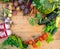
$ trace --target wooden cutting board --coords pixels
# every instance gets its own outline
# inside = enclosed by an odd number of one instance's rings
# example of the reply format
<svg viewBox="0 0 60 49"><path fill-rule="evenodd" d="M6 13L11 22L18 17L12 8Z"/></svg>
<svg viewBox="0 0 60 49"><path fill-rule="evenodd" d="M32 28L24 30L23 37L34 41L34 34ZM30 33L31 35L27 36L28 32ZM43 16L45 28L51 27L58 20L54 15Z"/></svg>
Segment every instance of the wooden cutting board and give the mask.
<svg viewBox="0 0 60 49"><path fill-rule="evenodd" d="M34 26L32 26L29 24L29 21L28 21L29 20L29 16L23 16L23 15L21 11L20 12L18 12L18 14L16 16L12 16L12 18L11 18L13 22L13 25L11 26L11 29L13 33L19 36L21 36L23 40L33 39L32 36L35 36L37 37L43 33L43 30L42 30L44 26L44 25L39 26L39 25L34 25ZM58 28L58 30L56 33L53 37L55 40L48 44L48 43L46 43L46 41L43 41L41 42L41 46L37 48L34 48L30 44L27 49L60 49L60 23ZM6 49L19 49L15 47L10 47ZM5 39L0 39L0 45ZM1 3L0 4L1 5ZM0 7L1 8L1 6ZM7 46L8 47L8 46Z"/></svg>

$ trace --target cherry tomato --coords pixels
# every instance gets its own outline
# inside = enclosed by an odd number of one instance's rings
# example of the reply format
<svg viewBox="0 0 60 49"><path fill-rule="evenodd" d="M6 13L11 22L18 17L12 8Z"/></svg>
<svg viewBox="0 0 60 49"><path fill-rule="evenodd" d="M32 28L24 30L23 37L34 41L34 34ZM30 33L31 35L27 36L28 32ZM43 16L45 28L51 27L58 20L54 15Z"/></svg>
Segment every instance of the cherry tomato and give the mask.
<svg viewBox="0 0 60 49"><path fill-rule="evenodd" d="M32 44L33 48L37 48L37 45L36 44Z"/></svg>
<svg viewBox="0 0 60 49"><path fill-rule="evenodd" d="M48 34L46 33L45 32L42 36L44 40L48 37Z"/></svg>
<svg viewBox="0 0 60 49"><path fill-rule="evenodd" d="M32 42L34 41L30 40L27 42L31 45L34 43Z"/></svg>
<svg viewBox="0 0 60 49"><path fill-rule="evenodd" d="M38 40L39 39L34 39L35 44Z"/></svg>
<svg viewBox="0 0 60 49"><path fill-rule="evenodd" d="M41 35L39 38L40 41L43 41L43 37Z"/></svg>

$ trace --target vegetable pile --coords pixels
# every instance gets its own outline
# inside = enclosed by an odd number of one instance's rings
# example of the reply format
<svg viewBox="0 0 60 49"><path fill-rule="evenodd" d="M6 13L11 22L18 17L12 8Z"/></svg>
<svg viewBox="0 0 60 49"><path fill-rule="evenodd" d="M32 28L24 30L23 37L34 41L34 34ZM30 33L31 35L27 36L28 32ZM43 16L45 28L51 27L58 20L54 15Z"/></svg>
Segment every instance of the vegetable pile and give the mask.
<svg viewBox="0 0 60 49"><path fill-rule="evenodd" d="M11 29L10 31L10 27L12 23L12 22L10 18L9 16L8 18L8 10L6 9L1 8L3 9L0 11L0 36L1 40L3 38L5 38L12 34ZM11 14L11 11L10 12Z"/></svg>
<svg viewBox="0 0 60 49"><path fill-rule="evenodd" d="M8 1L12 3L11 4L7 3L9 4L6 4L6 8L10 9L13 13L15 15L18 13L16 12L22 10L23 11L23 15L25 15L29 14L31 10L30 5L32 4L32 0L10 0ZM3 2L7 2L8 0L5 1L5 0L4 1L2 0Z"/></svg>

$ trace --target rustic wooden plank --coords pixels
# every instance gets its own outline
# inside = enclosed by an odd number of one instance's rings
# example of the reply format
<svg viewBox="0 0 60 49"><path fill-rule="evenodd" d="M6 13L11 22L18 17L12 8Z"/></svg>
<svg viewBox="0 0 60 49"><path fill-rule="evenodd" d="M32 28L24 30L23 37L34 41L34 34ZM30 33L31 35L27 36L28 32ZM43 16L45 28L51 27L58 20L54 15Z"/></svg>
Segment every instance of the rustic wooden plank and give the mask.
<svg viewBox="0 0 60 49"><path fill-rule="evenodd" d="M43 29L44 25L40 26L37 25L33 26L30 25L27 18L30 16L23 16L22 12L17 12L19 13L15 16L12 16L12 20L14 24L14 25L11 26L11 29L13 32L15 34L22 37L23 40L33 39L32 36L36 36L36 37L42 34L43 33L42 30L43 32L42 27ZM46 41L42 41L41 43L42 45L38 48L33 48L30 44L29 47L26 49L60 49L60 25L59 23L59 28L57 32L54 36L54 39L56 39L52 42L48 44L47 45ZM0 39L0 45L4 40L6 39ZM8 49L17 49L15 47L11 47ZM1 9L1 5L0 7Z"/></svg>

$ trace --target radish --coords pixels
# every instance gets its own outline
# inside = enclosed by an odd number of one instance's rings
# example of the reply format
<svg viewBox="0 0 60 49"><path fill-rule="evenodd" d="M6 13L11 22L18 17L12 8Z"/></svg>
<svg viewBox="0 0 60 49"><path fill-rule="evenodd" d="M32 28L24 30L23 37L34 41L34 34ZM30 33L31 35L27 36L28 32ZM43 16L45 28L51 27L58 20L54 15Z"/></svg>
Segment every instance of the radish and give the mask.
<svg viewBox="0 0 60 49"><path fill-rule="evenodd" d="M15 11L11 12L14 14L12 15L17 15L17 12Z"/></svg>

